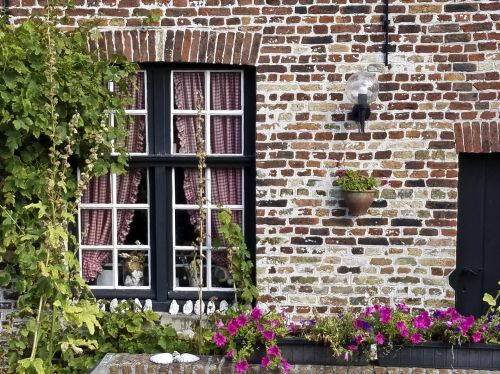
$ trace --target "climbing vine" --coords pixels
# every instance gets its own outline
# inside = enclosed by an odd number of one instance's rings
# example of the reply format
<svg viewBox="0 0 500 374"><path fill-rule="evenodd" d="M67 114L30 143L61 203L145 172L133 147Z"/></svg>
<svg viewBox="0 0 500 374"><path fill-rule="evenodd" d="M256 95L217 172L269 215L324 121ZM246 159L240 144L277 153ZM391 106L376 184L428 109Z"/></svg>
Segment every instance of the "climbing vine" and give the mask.
<svg viewBox="0 0 500 374"><path fill-rule="evenodd" d="M44 17L29 20L17 27L10 26L5 18L0 21L0 142L0 267L0 285L14 289L18 295L16 310L12 317L7 356L10 370L21 373L28 372L45 373L58 372L56 364L86 349L96 349L96 340L92 338L99 325L98 319L101 313L90 291L80 276L76 240L73 234L78 203L84 188L91 178L110 172L123 172L126 161L125 153L116 148L117 156L112 158L113 145L122 144L125 134L125 118L123 109L129 102L128 89L135 66L118 57L108 61L98 60L88 49L90 26L63 33L57 26L58 21L53 15L53 7L49 3ZM123 95L117 95L108 91L107 85L111 80L119 87ZM114 127L109 127L109 115L115 115ZM76 177L76 168L81 170L79 182Z"/></svg>

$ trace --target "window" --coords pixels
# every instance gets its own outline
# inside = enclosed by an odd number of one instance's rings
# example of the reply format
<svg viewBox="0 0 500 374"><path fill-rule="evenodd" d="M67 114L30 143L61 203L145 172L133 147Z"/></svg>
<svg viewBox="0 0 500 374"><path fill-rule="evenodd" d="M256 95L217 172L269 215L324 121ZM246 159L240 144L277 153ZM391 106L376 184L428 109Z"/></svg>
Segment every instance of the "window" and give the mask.
<svg viewBox="0 0 500 374"><path fill-rule="evenodd" d="M255 248L255 73L253 69L232 69L209 66L172 66L149 64L138 75L134 104L126 110L131 125L125 145L130 155L128 172L124 175L107 175L91 181L82 199L79 215L80 260L82 265L82 275L98 297L134 297L155 299L159 310L171 299L194 298L197 291L196 283L190 275L189 266L193 256L198 216L196 200L198 177L196 154L195 123L199 110L203 118L206 159L205 194L207 198L205 228L206 239L204 245L204 295L231 298L233 284L228 269L227 255L218 234L219 223L216 215L220 206L230 209L234 220L242 225L249 249ZM202 106L198 108L195 103L198 94L202 96Z"/></svg>

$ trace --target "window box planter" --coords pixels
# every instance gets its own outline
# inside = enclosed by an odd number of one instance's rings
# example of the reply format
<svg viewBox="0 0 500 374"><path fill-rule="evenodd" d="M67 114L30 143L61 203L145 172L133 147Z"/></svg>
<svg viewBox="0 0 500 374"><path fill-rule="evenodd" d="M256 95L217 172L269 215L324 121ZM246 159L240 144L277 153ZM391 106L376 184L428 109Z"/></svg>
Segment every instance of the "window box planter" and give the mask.
<svg viewBox="0 0 500 374"><path fill-rule="evenodd" d="M455 369L500 370L500 345L492 344L476 344L452 345L440 342L425 342L421 344L413 346L396 346L390 349L385 346L377 346L378 365L386 367L414 367L444 369Z"/></svg>
<svg viewBox="0 0 500 374"><path fill-rule="evenodd" d="M278 345L281 350L282 356L287 359L290 364L300 365L301 364L321 365L344 366L361 366L369 364L368 356L368 352L359 351L355 351L351 358L347 361L342 357L334 357L329 347L322 344L308 341L304 338L294 337L292 338L278 339ZM248 362L252 364L260 364L262 358L265 354L265 350L261 348L256 350L254 354L249 357Z"/></svg>

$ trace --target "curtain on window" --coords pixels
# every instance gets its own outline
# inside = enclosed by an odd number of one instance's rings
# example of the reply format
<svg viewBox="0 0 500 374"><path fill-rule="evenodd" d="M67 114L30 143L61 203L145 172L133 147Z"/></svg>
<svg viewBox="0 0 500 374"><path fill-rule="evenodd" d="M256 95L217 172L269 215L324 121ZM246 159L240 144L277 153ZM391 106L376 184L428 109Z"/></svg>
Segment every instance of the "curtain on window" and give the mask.
<svg viewBox="0 0 500 374"><path fill-rule="evenodd" d="M241 116L235 115L212 116L210 126L210 154L241 154ZM241 110L241 74L237 72L212 72L210 76L210 101L211 110ZM213 204L241 204L241 169L221 169L211 168L211 182L212 194L211 199ZM204 93L204 73L196 72L174 74L174 92L176 109L195 110L197 92ZM179 153L196 153L196 141L195 136L196 124L194 116L177 116L175 124L178 133L180 146ZM188 204L195 204L198 178L196 169L186 169L184 173L184 193ZM212 236L218 236L219 224L214 211L212 219ZM197 214L191 214L191 224L196 225ZM234 218L241 224L239 215Z"/></svg>
<svg viewBox="0 0 500 374"><path fill-rule="evenodd" d="M82 227L82 245L100 246L112 244L112 209L82 209L81 213ZM88 282L96 279L103 269L103 265L112 261L112 252L108 250L84 250L82 256L82 275L84 280ZM138 192L141 179L140 169L130 169L127 174L117 177L116 202L134 204L137 200ZM82 203L92 203L107 204L111 203L111 192L110 175L91 179L82 197ZM125 147L128 152L143 152L145 139L145 122L143 116L137 116L130 122L128 134L125 140ZM134 217L134 210L120 210L117 215L117 245L124 244ZM134 101L131 108L145 108L144 73L138 73L136 83L136 87L133 92Z"/></svg>

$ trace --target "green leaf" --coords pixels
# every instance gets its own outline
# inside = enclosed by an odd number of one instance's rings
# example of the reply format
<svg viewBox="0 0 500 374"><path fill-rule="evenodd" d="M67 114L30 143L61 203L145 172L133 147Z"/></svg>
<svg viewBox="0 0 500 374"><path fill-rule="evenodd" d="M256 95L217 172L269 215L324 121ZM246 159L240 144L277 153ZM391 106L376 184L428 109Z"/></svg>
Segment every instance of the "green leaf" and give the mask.
<svg viewBox="0 0 500 374"><path fill-rule="evenodd" d="M488 293L485 293L483 297L483 301L487 303L489 305L493 307L496 306L496 302L493 296Z"/></svg>

